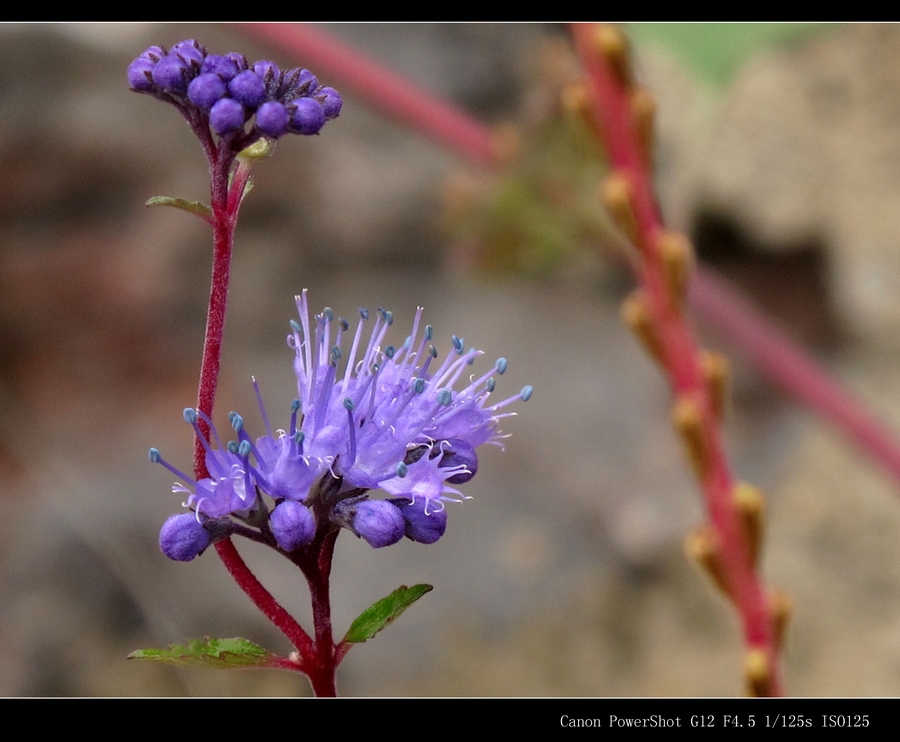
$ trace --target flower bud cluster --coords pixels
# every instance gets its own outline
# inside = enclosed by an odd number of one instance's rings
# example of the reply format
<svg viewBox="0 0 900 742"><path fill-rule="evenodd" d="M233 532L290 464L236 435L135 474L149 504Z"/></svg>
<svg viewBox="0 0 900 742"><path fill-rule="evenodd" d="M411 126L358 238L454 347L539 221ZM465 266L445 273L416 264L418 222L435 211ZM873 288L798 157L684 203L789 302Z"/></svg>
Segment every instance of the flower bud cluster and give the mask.
<svg viewBox="0 0 900 742"><path fill-rule="evenodd" d="M327 121L339 116L342 105L341 95L333 88L319 85L317 78L309 70L298 68L283 71L273 62L264 59L250 64L245 56L233 52L223 55L210 54L195 40L184 40L167 50L160 46L151 46L135 59L128 68L128 79L131 89L173 103L190 119L206 120L215 133L222 137L246 131L247 124L256 117L249 135L258 134L274 139L289 133L309 135L318 133Z"/></svg>
<svg viewBox="0 0 900 742"><path fill-rule="evenodd" d="M272 432L257 388L257 396L267 435L251 438L239 413L228 416L237 438L223 445L212 421L201 412L189 408L183 413L206 450L205 464L210 475L197 481L176 469L151 448L150 457L184 481L173 486L193 513L170 518L160 536L160 548L173 560L188 561L214 541L237 532L291 553L342 527L379 549L407 538L423 544L435 543L446 531L445 503L466 498L454 485L467 483L478 471L477 447L485 443L500 444L499 420L512 414L501 410L516 402L531 398L531 386L502 401L490 404L497 377L505 372L508 363L502 357L485 374L468 376L468 369L483 352L465 348L462 339L452 335L452 351L439 363L431 326L421 324L421 307L417 312L411 333L400 346L382 345L394 315L380 308L370 333L364 330L370 313L362 309L345 364L341 344L351 325L326 308L310 321L305 292L296 298L301 322L292 321L288 343L295 353L294 365L299 396L292 404L288 429ZM244 524L230 528L231 517Z"/></svg>

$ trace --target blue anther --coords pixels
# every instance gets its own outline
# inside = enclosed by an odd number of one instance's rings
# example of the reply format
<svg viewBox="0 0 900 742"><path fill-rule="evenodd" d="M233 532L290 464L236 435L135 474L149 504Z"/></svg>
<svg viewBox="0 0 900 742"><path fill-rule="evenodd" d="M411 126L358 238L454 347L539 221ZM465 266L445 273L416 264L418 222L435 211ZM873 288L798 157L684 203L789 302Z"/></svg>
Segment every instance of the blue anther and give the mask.
<svg viewBox="0 0 900 742"><path fill-rule="evenodd" d="M388 326L391 326L393 322L393 313L387 310L383 310L383 316L385 321Z"/></svg>
<svg viewBox="0 0 900 742"><path fill-rule="evenodd" d="M429 353L433 359L438 357L438 352L434 345L430 345L429 348Z"/></svg>
<svg viewBox="0 0 900 742"><path fill-rule="evenodd" d="M235 411L230 411L228 415L229 422L233 422L234 417L239 414Z"/></svg>
<svg viewBox="0 0 900 742"><path fill-rule="evenodd" d="M496 383L495 378L491 377L487 380L486 385L486 387L488 391L489 392L493 392L495 388Z"/></svg>
<svg viewBox="0 0 900 742"><path fill-rule="evenodd" d="M501 357L497 361L495 365L496 370L500 375L504 374L507 369L508 364L507 359Z"/></svg>
<svg viewBox="0 0 900 742"><path fill-rule="evenodd" d="M414 389L416 394L420 394L423 393L426 387L426 383L424 379L420 378L417 378L414 383Z"/></svg>
<svg viewBox="0 0 900 742"><path fill-rule="evenodd" d="M249 440L245 440L240 443L238 450L238 454L242 457L247 457L251 451L252 445Z"/></svg>
<svg viewBox="0 0 900 742"><path fill-rule="evenodd" d="M342 356L342 351L338 346L334 346L331 351L331 355L330 362L332 366L336 366L339 360Z"/></svg>
<svg viewBox="0 0 900 742"><path fill-rule="evenodd" d="M289 322L289 323L291 327L296 333L300 333L302 331L300 326L299 323L292 319Z"/></svg>
<svg viewBox="0 0 900 742"><path fill-rule="evenodd" d="M464 344L462 339L455 335L452 335L451 340L454 347L458 354L463 352Z"/></svg>
<svg viewBox="0 0 900 742"><path fill-rule="evenodd" d="M232 440L227 443L226 448L229 452L233 454L237 454L238 450L238 443Z"/></svg>
<svg viewBox="0 0 900 742"><path fill-rule="evenodd" d="M329 307L325 307L322 312L322 316L329 322L333 321L334 317L334 311Z"/></svg>
<svg viewBox="0 0 900 742"><path fill-rule="evenodd" d="M527 401L531 398L533 391L533 387L529 385L522 388L521 397L522 401Z"/></svg>
<svg viewBox="0 0 900 742"><path fill-rule="evenodd" d="M369 312L367 309L363 308L359 308L359 313L363 320L368 320L369 316Z"/></svg>
<svg viewBox="0 0 900 742"><path fill-rule="evenodd" d="M195 410L191 408L185 408L183 412L183 416L186 422L192 425L196 423L198 418L197 414Z"/></svg>
<svg viewBox="0 0 900 742"><path fill-rule="evenodd" d="M430 341L433 337L433 328L430 324L425 326L425 338Z"/></svg>
<svg viewBox="0 0 900 742"><path fill-rule="evenodd" d="M161 459L161 455L158 449L151 447L149 450L149 459L152 463L156 463Z"/></svg>
<svg viewBox="0 0 900 742"><path fill-rule="evenodd" d="M294 399L291 404L291 412L293 413L298 412L301 406L301 403L299 399Z"/></svg>
<svg viewBox="0 0 900 742"><path fill-rule="evenodd" d="M237 413L233 413L233 416L231 416L231 423L233 428L236 432L240 432L243 426L243 420L242 416Z"/></svg>
<svg viewBox="0 0 900 742"><path fill-rule="evenodd" d="M344 331L348 331L349 329L349 324L347 320L342 317L338 319L341 326Z"/></svg>
<svg viewBox="0 0 900 742"><path fill-rule="evenodd" d="M355 404L350 397L344 397L343 404L346 409L351 412L355 409Z"/></svg>
<svg viewBox="0 0 900 742"><path fill-rule="evenodd" d="M452 400L452 392L448 389L444 389L439 392L438 396L438 400L441 405L445 406L449 406Z"/></svg>
<svg viewBox="0 0 900 742"><path fill-rule="evenodd" d="M403 478L407 475L408 471L408 466L404 462L400 462L397 466L395 470L396 474L399 478Z"/></svg>
<svg viewBox="0 0 900 742"><path fill-rule="evenodd" d="M305 439L305 434L301 431L297 431L294 436L294 441L298 444L302 444Z"/></svg>
<svg viewBox="0 0 900 742"><path fill-rule="evenodd" d="M394 345L388 345L384 351L385 356L391 360L394 356L396 351Z"/></svg>

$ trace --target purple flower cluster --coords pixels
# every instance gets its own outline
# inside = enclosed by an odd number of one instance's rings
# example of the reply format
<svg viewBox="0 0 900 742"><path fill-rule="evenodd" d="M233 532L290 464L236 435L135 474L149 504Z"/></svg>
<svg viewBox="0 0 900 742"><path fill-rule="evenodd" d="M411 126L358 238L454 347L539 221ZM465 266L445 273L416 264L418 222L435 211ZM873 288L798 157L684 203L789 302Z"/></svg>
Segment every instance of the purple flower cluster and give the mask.
<svg viewBox="0 0 900 742"><path fill-rule="evenodd" d="M238 438L223 445L211 421L198 411L187 409L184 415L204 444L210 477L195 481L165 462L154 448L149 456L187 483L177 483L172 490L187 496L184 504L195 512L195 519L173 516L160 533L161 549L171 558L184 561L199 554L215 538L199 532L227 535L230 516L259 529L257 539L291 552L312 543L317 535L344 526L376 548L394 544L405 536L420 543L432 544L444 534L447 518L444 503L466 497L453 486L470 480L478 470L477 448L486 443L500 444L499 421L516 413L502 411L514 402L530 399L531 386L498 403L489 404L497 378L505 372L508 362L501 357L486 374L465 375L482 351L465 348L462 340L452 335L453 350L439 363L431 325L421 326L422 309L418 308L410 336L398 347L383 344L394 317L389 311L379 309L370 333L364 329L370 313L362 309L345 362L342 347L351 325L328 309L310 319L305 291L297 299L300 322L292 321L288 344L293 350L299 397L292 404L288 429L273 432L257 389L257 396L267 435L252 440L239 414L231 412L230 423ZM211 438L201 435L200 419L210 426ZM262 494L275 500L270 512ZM378 491L389 496L380 500L372 497ZM251 529L241 526L243 536Z"/></svg>
<svg viewBox="0 0 900 742"><path fill-rule="evenodd" d="M254 128L249 132L276 139L288 133L309 135L319 133L325 122L338 116L342 106L341 96L333 88L320 86L317 79L309 70L298 68L282 71L271 61L261 60L250 65L244 56L234 52L223 55L208 54L206 49L195 40L186 40L173 45L168 52L161 46L151 46L135 59L128 68L128 78L131 89L175 104L189 118L206 119L217 135L226 136L245 131L246 124L255 116Z"/></svg>

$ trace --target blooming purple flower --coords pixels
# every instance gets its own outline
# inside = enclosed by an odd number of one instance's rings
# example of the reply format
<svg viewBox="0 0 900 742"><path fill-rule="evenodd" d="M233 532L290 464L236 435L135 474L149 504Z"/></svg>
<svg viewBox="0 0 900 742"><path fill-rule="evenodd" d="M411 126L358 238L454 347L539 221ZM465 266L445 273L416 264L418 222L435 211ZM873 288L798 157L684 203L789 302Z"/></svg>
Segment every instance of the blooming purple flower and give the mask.
<svg viewBox="0 0 900 742"><path fill-rule="evenodd" d="M422 325L422 308L417 310L410 335L398 346L384 344L393 320L392 313L380 308L368 333L369 312L363 309L351 339L349 323L327 308L311 319L305 290L296 300L300 322L292 321L288 344L293 349L299 399L293 400L288 428L273 433L257 387L257 395L266 433L254 441L245 429L242 416L232 412L229 419L238 439L223 446L214 426L202 413L189 409L184 412L204 446L210 477L195 481L166 462L154 448L149 457L183 479L172 490L187 495L184 505L210 519L233 515L243 519L264 517L268 513L257 492L273 497L277 505L268 517L271 532L280 547L290 552L312 542L316 528L345 526L376 548L389 545L406 536L421 543L434 543L446 529L445 503L466 498L455 486L471 479L478 470L477 448L486 443L500 444L499 420L515 414L504 410L516 401L528 401L533 389L527 385L516 395L491 404L497 376L504 374L508 363L502 357L482 375L468 375L469 369L484 352L465 348L462 340L452 335L452 351L439 362L431 325ZM211 427L209 440L201 434L198 418ZM390 499L372 499L379 490ZM350 347L344 360L345 335Z"/></svg>
<svg viewBox="0 0 900 742"><path fill-rule="evenodd" d="M174 45L168 52L161 46L150 46L128 66L128 82L133 91L149 94L177 106L193 127L209 126L220 136L236 135L257 114L253 125L244 134L230 137L236 153L264 136L275 139L289 132L307 135L319 133L325 122L339 116L342 98L333 88L320 86L316 76L306 69L296 68L284 72L273 62L264 59L249 65L245 56L232 52L222 55L209 54L197 40L189 39Z"/></svg>

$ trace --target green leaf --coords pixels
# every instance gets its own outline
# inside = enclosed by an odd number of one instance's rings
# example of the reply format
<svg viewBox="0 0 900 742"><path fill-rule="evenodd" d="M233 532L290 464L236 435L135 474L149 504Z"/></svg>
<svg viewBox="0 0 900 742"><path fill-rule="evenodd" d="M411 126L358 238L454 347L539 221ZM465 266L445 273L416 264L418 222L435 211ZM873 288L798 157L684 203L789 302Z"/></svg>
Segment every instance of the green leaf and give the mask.
<svg viewBox="0 0 900 742"><path fill-rule="evenodd" d="M160 205L173 207L181 209L197 215L207 220L212 219L212 212L209 206L199 201L190 201L185 199L160 196L150 198L146 203L146 206L155 206Z"/></svg>
<svg viewBox="0 0 900 742"><path fill-rule="evenodd" d="M128 655L128 659L141 659L158 661L176 665L225 669L241 667L277 667L279 658L254 643L242 638L218 639L210 636L203 639L190 639L183 645L171 645L165 649L148 649L138 650Z"/></svg>
<svg viewBox="0 0 900 742"><path fill-rule="evenodd" d="M430 584L419 584L412 587L402 586L386 597L378 601L360 614L353 623L342 641L347 644L364 642L372 637L391 623L408 607L433 588Z"/></svg>

